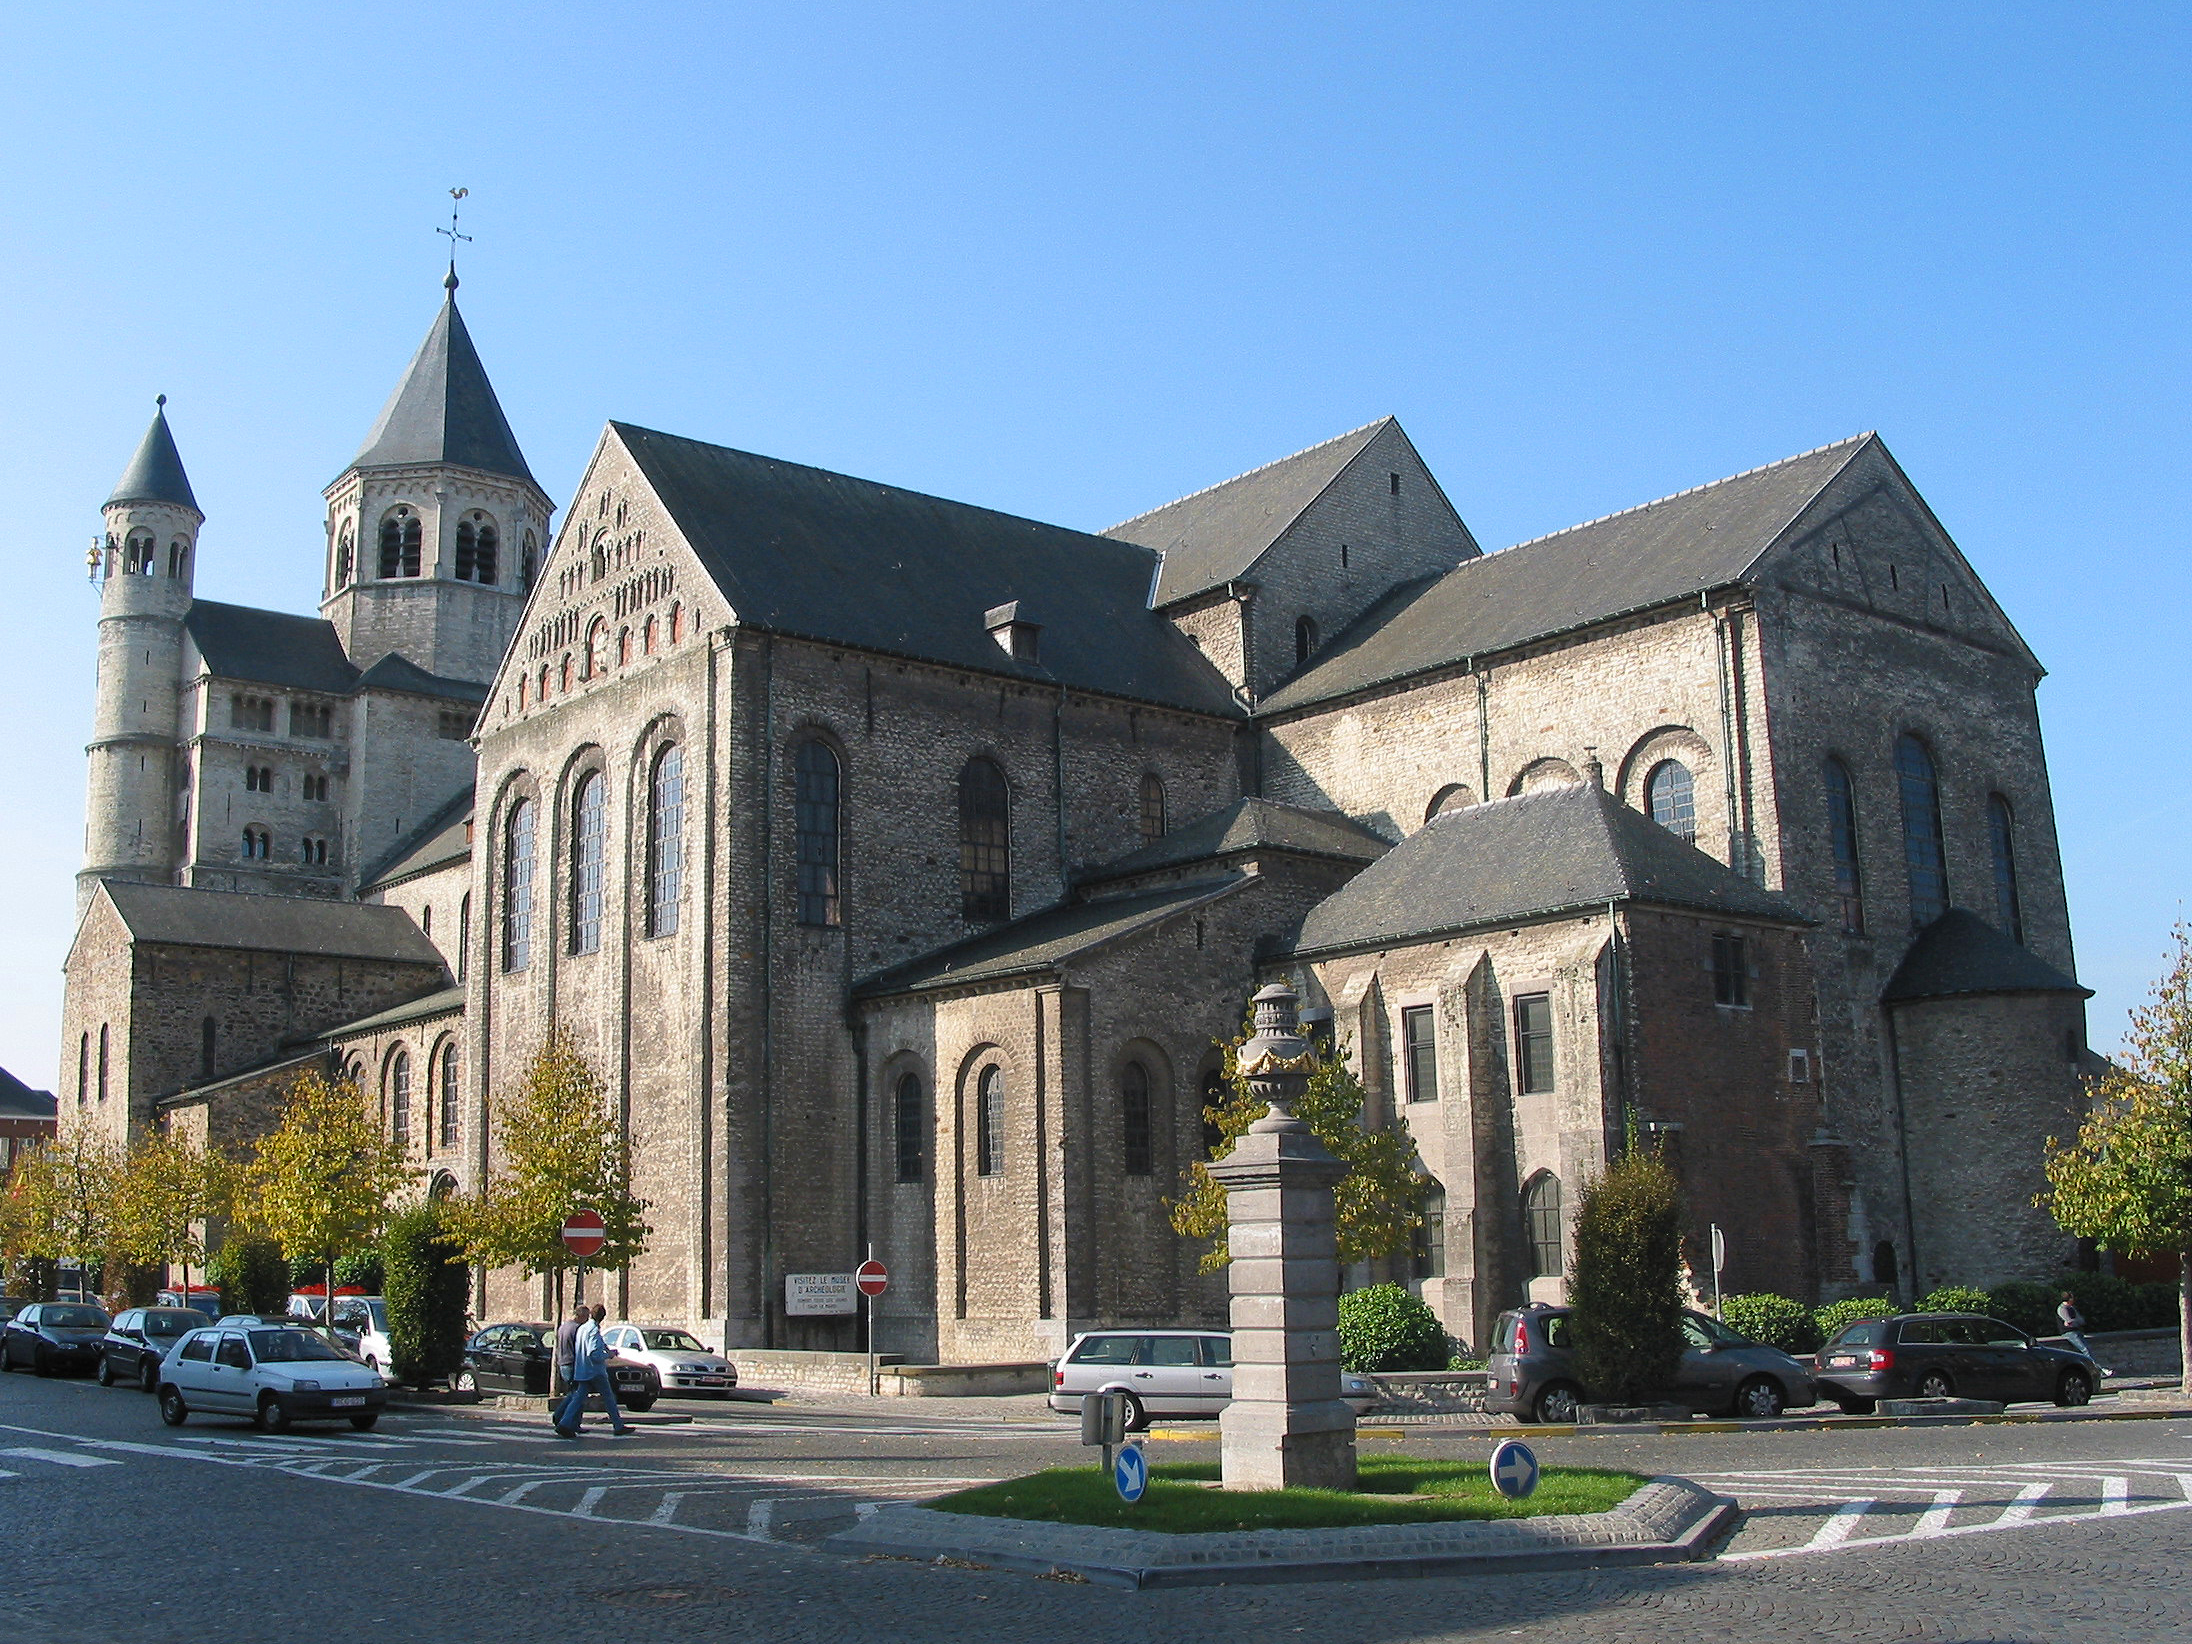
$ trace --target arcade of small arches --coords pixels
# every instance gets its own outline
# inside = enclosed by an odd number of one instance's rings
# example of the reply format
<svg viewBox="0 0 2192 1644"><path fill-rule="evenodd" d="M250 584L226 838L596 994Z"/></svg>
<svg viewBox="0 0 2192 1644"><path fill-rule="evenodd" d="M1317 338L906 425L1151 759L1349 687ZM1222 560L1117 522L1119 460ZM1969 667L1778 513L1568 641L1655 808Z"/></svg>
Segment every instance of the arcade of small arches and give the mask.
<svg viewBox="0 0 2192 1644"><path fill-rule="evenodd" d="M384 512L374 533L375 565L379 580L416 579L426 574L423 520L415 508L400 503ZM455 579L493 586L503 586L502 533L497 521L482 509L464 511L456 523L450 575ZM337 527L332 584L337 589L349 587L360 575L356 526L347 518ZM529 592L538 571L538 539L529 528L522 533L515 592Z"/></svg>
<svg viewBox="0 0 2192 1644"><path fill-rule="evenodd" d="M130 532L120 545L110 533L106 538L102 550L95 550L91 556L95 574L102 560L108 573L129 576L156 577L159 573L160 556L155 533L139 527ZM172 580L187 580L190 569L191 540L186 536L178 534L170 541L165 558L165 575Z"/></svg>

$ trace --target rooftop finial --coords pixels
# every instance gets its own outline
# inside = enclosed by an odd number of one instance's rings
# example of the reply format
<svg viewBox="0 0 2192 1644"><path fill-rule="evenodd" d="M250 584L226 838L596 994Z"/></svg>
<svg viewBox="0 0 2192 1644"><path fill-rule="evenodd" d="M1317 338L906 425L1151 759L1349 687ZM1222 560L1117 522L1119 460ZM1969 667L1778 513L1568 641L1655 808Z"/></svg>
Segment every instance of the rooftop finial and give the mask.
<svg viewBox="0 0 2192 1644"><path fill-rule="evenodd" d="M454 187L448 191L452 200L451 222L447 228L440 228L435 231L446 236L451 241L451 253L448 272L443 283L446 290L453 294L459 283L455 268L454 254L456 244L461 241L469 243L474 237L458 232L458 202L468 196L468 188Z"/></svg>
<svg viewBox="0 0 2192 1644"><path fill-rule="evenodd" d="M164 407L167 402L167 396L163 393L156 396L156 406L164 410Z"/></svg>

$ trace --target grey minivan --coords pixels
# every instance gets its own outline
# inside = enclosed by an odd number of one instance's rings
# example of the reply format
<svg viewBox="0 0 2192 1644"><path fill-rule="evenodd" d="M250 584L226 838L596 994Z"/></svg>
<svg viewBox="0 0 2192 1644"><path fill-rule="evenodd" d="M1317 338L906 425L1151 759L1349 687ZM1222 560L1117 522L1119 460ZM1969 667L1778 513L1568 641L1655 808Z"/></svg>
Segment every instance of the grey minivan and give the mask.
<svg viewBox="0 0 2192 1644"><path fill-rule="evenodd" d="M1750 1418L1772 1418L1787 1408L1808 1406L1817 1399L1811 1376L1799 1362L1780 1350L1750 1341L1708 1315L1686 1310L1682 1318L1687 1347L1666 1402L1685 1404L1693 1411ZM1488 1360L1487 1407L1494 1412L1519 1415L1539 1423L1558 1424L1574 1421L1582 1404L1593 1402L1576 1369L1568 1340L1570 1309L1539 1304L1502 1314L1495 1328L1493 1352Z"/></svg>

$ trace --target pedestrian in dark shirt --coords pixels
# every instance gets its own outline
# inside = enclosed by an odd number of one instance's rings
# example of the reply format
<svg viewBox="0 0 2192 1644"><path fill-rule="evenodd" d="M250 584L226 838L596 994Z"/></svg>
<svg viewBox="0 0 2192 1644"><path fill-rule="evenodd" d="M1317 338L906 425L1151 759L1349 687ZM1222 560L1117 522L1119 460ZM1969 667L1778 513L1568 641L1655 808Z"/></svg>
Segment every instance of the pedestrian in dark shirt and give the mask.
<svg viewBox="0 0 2192 1644"><path fill-rule="evenodd" d="M580 1327L591 1320L591 1313L584 1305L574 1304L562 1322L556 1327L554 1345L555 1385L552 1391L557 1397L567 1395L575 1385L576 1338ZM551 1406L551 1424L561 1431L564 1423L561 1413Z"/></svg>
<svg viewBox="0 0 2192 1644"><path fill-rule="evenodd" d="M2087 1320L2079 1308L2073 1293L2064 1291L2057 1312L2060 1334L2081 1353L2092 1359L2093 1354L2082 1333L2087 1327Z"/></svg>

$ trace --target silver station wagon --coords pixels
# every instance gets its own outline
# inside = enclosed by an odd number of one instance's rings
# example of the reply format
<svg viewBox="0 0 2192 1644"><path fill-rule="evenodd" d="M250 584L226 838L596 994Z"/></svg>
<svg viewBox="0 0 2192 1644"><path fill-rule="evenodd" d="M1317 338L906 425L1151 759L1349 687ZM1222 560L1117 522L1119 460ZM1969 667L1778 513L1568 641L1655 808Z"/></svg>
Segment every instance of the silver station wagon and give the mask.
<svg viewBox="0 0 2192 1644"><path fill-rule="evenodd" d="M1128 1426L1141 1431L1153 1415L1218 1415L1232 1399L1232 1362L1230 1334L1222 1331L1142 1330L1089 1332L1079 1335L1055 1364L1049 1404L1056 1411L1077 1415L1087 1394L1119 1390L1128 1396ZM1378 1402L1378 1390L1366 1376L1342 1372L1342 1396L1360 1416Z"/></svg>

